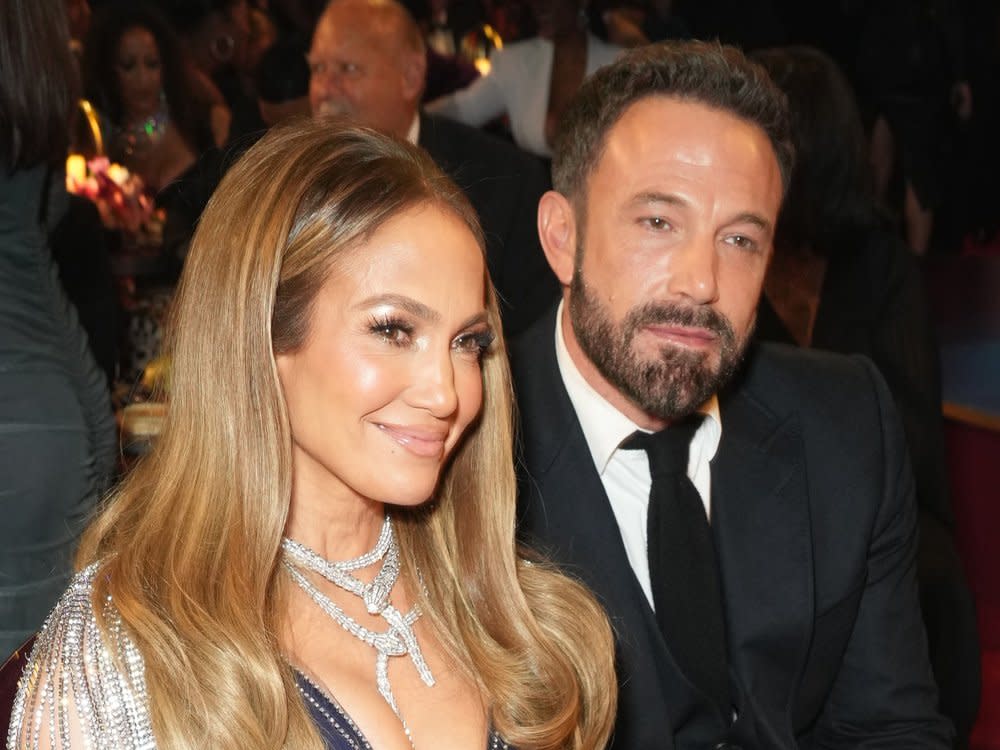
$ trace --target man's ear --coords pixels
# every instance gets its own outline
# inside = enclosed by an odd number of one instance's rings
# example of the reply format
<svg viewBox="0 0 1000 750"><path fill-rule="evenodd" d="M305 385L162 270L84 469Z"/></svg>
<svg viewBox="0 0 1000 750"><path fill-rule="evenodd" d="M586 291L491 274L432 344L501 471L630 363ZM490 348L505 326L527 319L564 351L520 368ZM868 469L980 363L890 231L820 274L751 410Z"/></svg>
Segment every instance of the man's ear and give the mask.
<svg viewBox="0 0 1000 750"><path fill-rule="evenodd" d="M419 105L426 81L426 73L427 63L426 54L415 50L406 52L402 62L403 94L407 101L411 101Z"/></svg>
<svg viewBox="0 0 1000 750"><path fill-rule="evenodd" d="M559 192L549 190L540 198L538 209L537 224L540 241L548 262L554 273L563 286L569 286L574 272L577 232L575 211L569 200Z"/></svg>

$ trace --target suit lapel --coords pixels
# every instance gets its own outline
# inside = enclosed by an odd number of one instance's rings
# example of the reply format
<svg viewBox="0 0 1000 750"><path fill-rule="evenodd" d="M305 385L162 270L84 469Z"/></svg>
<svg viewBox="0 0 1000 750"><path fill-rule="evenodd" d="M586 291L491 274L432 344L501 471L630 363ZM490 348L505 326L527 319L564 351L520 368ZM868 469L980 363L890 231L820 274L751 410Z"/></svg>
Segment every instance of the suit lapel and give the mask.
<svg viewBox="0 0 1000 750"><path fill-rule="evenodd" d="M808 650L814 612L813 557L805 457L800 424L795 414L777 416L761 405L747 386L721 398L722 440L712 466L712 524L718 550L727 617L731 664L742 684L747 699L779 709L788 705Z"/></svg>
<svg viewBox="0 0 1000 750"><path fill-rule="evenodd" d="M703 697L680 671L662 636L653 611L632 570L615 517L559 372L552 343L555 320L550 314L518 341L513 358L523 430L524 480L532 485L522 490L521 527L569 573L580 578L591 588L609 613L618 643L620 678L623 684L620 696L619 733L614 747L670 748L666 739L693 720L705 722ZM670 711L649 713L649 706L670 706Z"/></svg>

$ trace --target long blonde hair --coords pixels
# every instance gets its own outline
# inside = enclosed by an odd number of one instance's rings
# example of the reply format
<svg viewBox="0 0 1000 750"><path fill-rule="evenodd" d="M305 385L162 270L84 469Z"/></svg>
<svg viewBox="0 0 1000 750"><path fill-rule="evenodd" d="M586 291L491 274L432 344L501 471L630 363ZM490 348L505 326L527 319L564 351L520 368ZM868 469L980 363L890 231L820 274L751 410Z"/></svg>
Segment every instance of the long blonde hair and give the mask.
<svg viewBox="0 0 1000 750"><path fill-rule="evenodd" d="M338 261L392 216L413 205L431 202L459 215L482 242L475 213L459 189L418 148L366 129L325 118L273 128L229 170L202 216L177 293L167 348L171 360L169 421L153 452L133 469L84 538L77 563L102 562L94 590L95 604L110 596L144 658L154 731L160 747L322 748L276 637L285 612L287 579L279 571L279 551L291 495L291 435L273 353L293 350L306 339L313 299ZM513 399L505 348L501 339L483 361L484 401L482 412L446 469L433 499L416 509L394 513L408 586L419 569L426 592L420 604L447 649L478 683L491 708L491 721L519 749L602 747L612 726L616 694L611 633L602 609L581 586L544 565L521 561L515 543L515 477L513 467ZM488 313L493 330L501 330L493 288L487 283Z"/></svg>

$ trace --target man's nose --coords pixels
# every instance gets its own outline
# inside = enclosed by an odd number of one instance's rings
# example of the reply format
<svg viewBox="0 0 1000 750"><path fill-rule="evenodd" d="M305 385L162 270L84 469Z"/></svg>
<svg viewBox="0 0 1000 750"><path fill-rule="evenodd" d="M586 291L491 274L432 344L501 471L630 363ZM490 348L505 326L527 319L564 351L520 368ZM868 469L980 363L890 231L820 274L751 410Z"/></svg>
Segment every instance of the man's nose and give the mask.
<svg viewBox="0 0 1000 750"><path fill-rule="evenodd" d="M667 288L671 295L686 297L696 304L708 304L718 300L718 255L713 237L694 237L692 241L676 249L671 255Z"/></svg>
<svg viewBox="0 0 1000 750"><path fill-rule="evenodd" d="M338 94L342 93L344 76L332 66L325 66L323 70L311 72L310 85L325 94Z"/></svg>

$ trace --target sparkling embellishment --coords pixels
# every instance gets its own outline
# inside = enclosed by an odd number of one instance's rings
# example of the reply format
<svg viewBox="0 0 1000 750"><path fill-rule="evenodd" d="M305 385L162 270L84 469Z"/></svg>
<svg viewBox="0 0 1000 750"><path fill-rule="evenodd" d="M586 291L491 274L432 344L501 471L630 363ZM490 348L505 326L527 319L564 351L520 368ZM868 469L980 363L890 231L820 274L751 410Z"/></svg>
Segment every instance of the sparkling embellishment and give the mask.
<svg viewBox="0 0 1000 750"><path fill-rule="evenodd" d="M72 721L77 723L82 737L82 747L97 750L155 750L156 744L151 724L142 657L127 635L110 597L105 600L101 614L107 630L104 638L94 612L91 595L99 566L95 563L77 574L41 628L18 686L5 747L38 750L43 747L71 750L70 729ZM488 742L488 750L506 750L509 746L492 730ZM344 719L362 739L365 750L371 750L359 729L341 709ZM337 726L336 717L317 705L326 720ZM412 612L405 616L397 614L405 620L415 621L419 613ZM372 562L379 560L378 547L370 553ZM412 747L409 727L400 719ZM388 541L386 552L396 544Z"/></svg>
<svg viewBox="0 0 1000 750"><path fill-rule="evenodd" d="M42 747L70 749L70 729L74 722L79 725L84 747L100 750L152 750L155 745L149 714L142 658L122 627L120 619L109 598L104 604L103 614L107 629L105 640L98 625L91 601L92 584L98 568L95 564L77 574L41 629L19 685L7 738L7 748L21 747L33 750Z"/></svg>
<svg viewBox="0 0 1000 750"><path fill-rule="evenodd" d="M378 691L399 719L412 748L413 743L409 728L398 707L388 677L389 657L408 655L422 680L428 687L435 684L434 678L423 656L412 627L421 614L417 605L404 615L387 601L400 572L399 551L395 539L390 518L387 514L376 547L367 553L351 560L336 562L326 560L304 545L287 538L283 540L284 563L291 577L316 604L346 631L376 650L376 684ZM381 616L389 626L386 631L376 632L363 626L344 612L340 607L316 588L298 568L311 570L337 586L361 598L370 614ZM372 582L365 584L350 573L380 560L382 565Z"/></svg>

